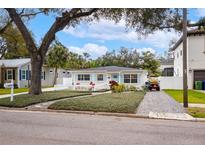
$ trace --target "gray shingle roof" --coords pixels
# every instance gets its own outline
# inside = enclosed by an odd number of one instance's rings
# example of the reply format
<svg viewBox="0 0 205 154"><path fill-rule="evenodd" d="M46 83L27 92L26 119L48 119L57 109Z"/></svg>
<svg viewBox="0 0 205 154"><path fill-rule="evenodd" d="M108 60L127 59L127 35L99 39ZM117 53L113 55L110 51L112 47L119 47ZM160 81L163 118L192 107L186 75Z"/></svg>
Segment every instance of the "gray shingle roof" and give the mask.
<svg viewBox="0 0 205 154"><path fill-rule="evenodd" d="M130 68L126 67L112 66L104 66L106 67L102 67L90 68L86 69L72 70L75 71L105 71L109 72L122 71L133 71L142 70L140 69Z"/></svg>
<svg viewBox="0 0 205 154"><path fill-rule="evenodd" d="M30 62L30 58L25 58L23 59L6 59L0 60L0 67L4 66L5 67L18 67L22 65L26 64Z"/></svg>

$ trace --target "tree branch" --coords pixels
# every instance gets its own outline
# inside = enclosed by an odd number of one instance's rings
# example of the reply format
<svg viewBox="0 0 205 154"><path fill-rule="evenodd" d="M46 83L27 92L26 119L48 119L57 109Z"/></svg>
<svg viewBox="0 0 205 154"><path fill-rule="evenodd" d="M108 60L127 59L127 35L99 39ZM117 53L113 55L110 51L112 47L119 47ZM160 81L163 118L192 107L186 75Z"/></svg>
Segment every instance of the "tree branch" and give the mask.
<svg viewBox="0 0 205 154"><path fill-rule="evenodd" d="M64 29L70 22L71 20L78 19L78 18L88 16L92 14L98 10L98 9L95 8L90 10L86 12L82 12L81 9L75 8L73 9L72 9L68 12L66 12L62 13L62 17L60 17L56 18L56 20L50 28L48 32L45 35L42 41L42 43L39 49L39 50L44 53L41 54L45 55L50 44L55 38L55 34L59 31Z"/></svg>
<svg viewBox="0 0 205 154"><path fill-rule="evenodd" d="M35 44L31 35L27 29L25 25L21 19L21 18L14 8L6 8L6 9L9 14L11 18L15 23L19 30L21 32L24 39L26 43L26 46L29 52L34 51L32 52L37 52L37 49Z"/></svg>

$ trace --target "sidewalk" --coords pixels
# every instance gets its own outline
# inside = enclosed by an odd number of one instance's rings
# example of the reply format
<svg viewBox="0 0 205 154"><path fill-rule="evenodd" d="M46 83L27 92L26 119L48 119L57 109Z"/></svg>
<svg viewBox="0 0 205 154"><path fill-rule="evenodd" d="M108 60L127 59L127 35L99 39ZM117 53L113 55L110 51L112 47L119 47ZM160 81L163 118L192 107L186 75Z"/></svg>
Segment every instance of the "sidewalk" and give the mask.
<svg viewBox="0 0 205 154"><path fill-rule="evenodd" d="M191 107L192 107L205 108L205 104L193 104L189 103L188 106Z"/></svg>

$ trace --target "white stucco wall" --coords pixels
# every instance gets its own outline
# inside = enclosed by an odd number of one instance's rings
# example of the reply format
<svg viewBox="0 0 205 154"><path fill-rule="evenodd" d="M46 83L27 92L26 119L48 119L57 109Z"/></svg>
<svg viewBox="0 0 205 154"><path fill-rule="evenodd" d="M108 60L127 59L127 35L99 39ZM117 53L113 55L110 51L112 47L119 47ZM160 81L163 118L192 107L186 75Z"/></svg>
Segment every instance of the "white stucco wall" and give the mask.
<svg viewBox="0 0 205 154"><path fill-rule="evenodd" d="M181 56L181 52L183 48L182 43L174 50L174 76L178 77L182 77L183 75L183 60L182 58L183 52Z"/></svg>
<svg viewBox="0 0 205 154"><path fill-rule="evenodd" d="M181 77L159 77L160 85L160 89L183 89L183 78Z"/></svg>
<svg viewBox="0 0 205 154"><path fill-rule="evenodd" d="M117 82L123 84L128 85L132 85L140 88L140 87L144 86L146 81L147 81L147 71L142 71L144 70L136 72L130 71L132 72L126 71L120 72L120 78L119 76L119 72L111 72L113 73L107 72L100 73L88 72L72 72L72 82L76 85L77 83L83 86L87 86L89 85L91 81L97 86L94 87L101 87L102 89L108 85L109 81L108 77L110 77L110 80L113 80L111 76L111 74L116 74L118 75ZM124 83L124 74L137 74L138 76L138 83ZM90 81L78 81L78 74L89 74L90 76ZM103 74L103 81L98 81L97 78L97 74Z"/></svg>
<svg viewBox="0 0 205 154"><path fill-rule="evenodd" d="M189 36L187 40L187 65L188 71L187 69L188 81L188 87L189 89L193 89L194 75L194 70L205 70L205 35L197 35L193 36ZM183 56L182 58L183 52L181 56L180 51L184 50L183 49L183 47L182 42L174 51L174 76L178 77L182 77L183 75ZM179 54L179 56L177 59L177 54Z"/></svg>

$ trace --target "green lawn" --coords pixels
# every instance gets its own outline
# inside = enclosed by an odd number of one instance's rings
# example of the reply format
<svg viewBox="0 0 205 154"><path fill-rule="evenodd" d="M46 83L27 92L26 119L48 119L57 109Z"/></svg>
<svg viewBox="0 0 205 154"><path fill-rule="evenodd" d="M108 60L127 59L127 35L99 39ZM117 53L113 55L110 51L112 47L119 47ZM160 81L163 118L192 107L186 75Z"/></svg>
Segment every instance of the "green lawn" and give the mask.
<svg viewBox="0 0 205 154"><path fill-rule="evenodd" d="M72 97L86 95L91 94L88 92L72 91L66 90L62 90L60 91L56 91L44 92L40 95L33 95L25 94L14 96L14 101L12 102L10 102L10 98L4 98L0 99L0 106L13 107L25 107L34 104L48 101L52 100L56 100L58 99Z"/></svg>
<svg viewBox="0 0 205 154"><path fill-rule="evenodd" d="M129 113L133 113L137 110L136 109L140 103L144 96L144 92L130 92L128 93L114 93L98 95L84 98L75 98L63 101L60 101L55 103L48 107L50 108L48 109L65 110L76 110L85 111L104 112L110 112Z"/></svg>
<svg viewBox="0 0 205 154"><path fill-rule="evenodd" d="M188 108L188 113L192 116L198 118L205 118L205 108L197 108L193 107L195 108Z"/></svg>
<svg viewBox="0 0 205 154"><path fill-rule="evenodd" d="M14 89L14 93L17 93L28 92L28 88L16 88L18 89ZM0 95L10 94L11 93L11 89L0 89Z"/></svg>
<svg viewBox="0 0 205 154"><path fill-rule="evenodd" d="M193 90L189 90L188 93L188 97L189 103L201 104L205 104L205 93L199 92ZM183 102L183 91L181 90L163 90L177 101L181 103Z"/></svg>

